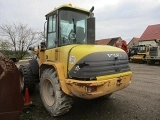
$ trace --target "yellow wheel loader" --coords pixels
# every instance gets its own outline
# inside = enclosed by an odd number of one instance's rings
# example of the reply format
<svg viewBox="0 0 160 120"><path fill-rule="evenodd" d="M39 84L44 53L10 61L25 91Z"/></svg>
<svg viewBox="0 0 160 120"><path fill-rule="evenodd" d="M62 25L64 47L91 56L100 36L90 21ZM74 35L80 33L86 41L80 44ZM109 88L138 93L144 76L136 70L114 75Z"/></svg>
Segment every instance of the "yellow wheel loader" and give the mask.
<svg viewBox="0 0 160 120"><path fill-rule="evenodd" d="M100 97L105 96L109 97L112 93L122 89L126 87L131 83L131 79L132 73L129 66L128 61L128 57L126 53L122 49L115 47L103 45L95 45L95 18L93 12L94 6L90 10L86 10L78 7L74 7L70 4L66 4L68 5L63 5L55 9L46 15L46 19L47 21L45 25L46 40L42 41L38 48L29 48L36 56L26 65L21 65L21 69L20 69L24 83L23 87L27 86L32 89L33 92L35 82L39 82L39 87L41 99L44 106L47 110L52 116L58 116L63 114L69 111L71 107L72 103L72 97L77 97L85 99L94 99ZM23 74L25 75L23 78Z"/></svg>
<svg viewBox="0 0 160 120"><path fill-rule="evenodd" d="M139 63L145 63L146 61L146 56L148 53L148 46L144 45L139 45L137 46L133 46L130 50L129 54L129 58L130 62Z"/></svg>

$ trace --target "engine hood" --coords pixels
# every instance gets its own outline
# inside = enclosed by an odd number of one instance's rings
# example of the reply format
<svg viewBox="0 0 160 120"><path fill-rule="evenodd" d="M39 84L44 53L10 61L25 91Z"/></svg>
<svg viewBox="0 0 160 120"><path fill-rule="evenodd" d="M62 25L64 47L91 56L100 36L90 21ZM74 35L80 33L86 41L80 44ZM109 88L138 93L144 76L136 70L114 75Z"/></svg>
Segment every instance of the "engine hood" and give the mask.
<svg viewBox="0 0 160 120"><path fill-rule="evenodd" d="M130 70L128 65L128 57L127 55L122 49L115 47L104 45L105 46L99 45L74 45L76 46L72 46L68 52L68 60L67 67L68 77L71 78L82 79L94 78L98 76L101 76L105 75L110 74L127 71Z"/></svg>
<svg viewBox="0 0 160 120"><path fill-rule="evenodd" d="M101 46L103 45L75 45L77 46L72 46L68 52L69 52L69 62L70 66L69 68L73 67L71 66L73 65L78 62L78 61L86 56L90 55L90 54L94 54L94 53L98 54L102 52L110 58L117 57L115 56L122 57L122 52L124 57L124 54L126 57L126 55L122 49L116 47L105 45ZM98 59L97 56L97 54L93 59L96 60L94 59ZM93 58L94 55L92 55ZM102 57L101 55L100 59Z"/></svg>

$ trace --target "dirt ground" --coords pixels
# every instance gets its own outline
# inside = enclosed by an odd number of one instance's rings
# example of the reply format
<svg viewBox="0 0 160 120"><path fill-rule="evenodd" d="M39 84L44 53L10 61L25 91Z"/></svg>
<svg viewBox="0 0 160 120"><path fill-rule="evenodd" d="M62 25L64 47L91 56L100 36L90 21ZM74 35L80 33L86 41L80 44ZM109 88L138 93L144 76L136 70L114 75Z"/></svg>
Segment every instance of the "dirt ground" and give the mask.
<svg viewBox="0 0 160 120"><path fill-rule="evenodd" d="M160 65L149 66L149 65L144 64L140 64L130 63L130 66L133 73L132 81L131 85L124 89L116 92L111 95L110 98L106 99L87 100L77 99L73 98L73 105L70 111L64 115L63 116L55 117L50 116L43 106L39 95L38 84L35 93L31 95L31 99L33 103L33 104L28 107L25 107L20 117L20 120L108 120L160 120Z"/></svg>

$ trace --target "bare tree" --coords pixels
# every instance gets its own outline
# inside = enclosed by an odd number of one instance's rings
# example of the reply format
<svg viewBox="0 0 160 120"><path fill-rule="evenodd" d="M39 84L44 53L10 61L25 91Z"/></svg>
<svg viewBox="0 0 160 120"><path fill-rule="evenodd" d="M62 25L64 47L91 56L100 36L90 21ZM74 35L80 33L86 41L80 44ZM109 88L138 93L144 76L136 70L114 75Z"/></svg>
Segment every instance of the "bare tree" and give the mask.
<svg viewBox="0 0 160 120"><path fill-rule="evenodd" d="M4 51L9 50L13 49L12 48L11 46L13 45L9 44L11 43L6 40L2 40L1 38L0 43L0 50Z"/></svg>
<svg viewBox="0 0 160 120"><path fill-rule="evenodd" d="M42 32L37 33L39 34L39 38L38 36L39 41L45 41L45 34L46 33Z"/></svg>
<svg viewBox="0 0 160 120"><path fill-rule="evenodd" d="M27 54L28 48L32 45L36 43L39 37L39 32L37 32L30 28L28 26L21 23L13 23L9 24L7 23L0 26L1 33L0 31L0 34L1 36L5 37L5 39L9 40L9 41L11 44L15 53L17 58L20 59L21 59Z"/></svg>
<svg viewBox="0 0 160 120"><path fill-rule="evenodd" d="M11 43L6 40L2 40L1 38L0 43L0 52L1 50L2 54L4 54L4 55L9 57L10 51L12 51L12 47Z"/></svg>

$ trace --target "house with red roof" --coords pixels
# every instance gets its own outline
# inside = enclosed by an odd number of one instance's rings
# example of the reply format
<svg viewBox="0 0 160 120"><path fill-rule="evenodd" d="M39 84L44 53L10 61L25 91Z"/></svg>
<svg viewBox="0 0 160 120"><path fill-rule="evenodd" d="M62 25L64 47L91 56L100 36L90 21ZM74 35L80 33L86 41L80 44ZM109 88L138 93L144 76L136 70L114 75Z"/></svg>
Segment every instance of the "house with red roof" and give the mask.
<svg viewBox="0 0 160 120"><path fill-rule="evenodd" d="M155 46L158 44L154 41L156 40L160 40L160 24L155 24L157 25L149 25L141 36L139 40L139 45L150 45Z"/></svg>
<svg viewBox="0 0 160 120"><path fill-rule="evenodd" d="M117 46L115 45L117 41L118 42L122 41L122 38L120 37L116 37L114 38L109 38L97 40L96 39L95 44L100 45L104 45Z"/></svg>
<svg viewBox="0 0 160 120"><path fill-rule="evenodd" d="M141 38L133 37L129 43L128 42L127 47L129 49L133 47L131 46L135 46L139 45L139 39Z"/></svg>

